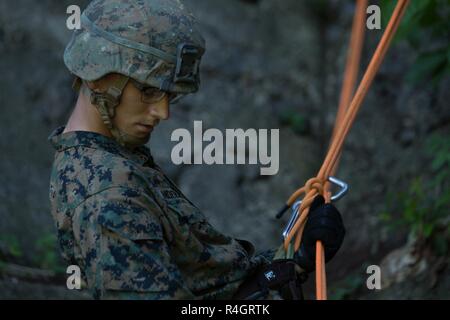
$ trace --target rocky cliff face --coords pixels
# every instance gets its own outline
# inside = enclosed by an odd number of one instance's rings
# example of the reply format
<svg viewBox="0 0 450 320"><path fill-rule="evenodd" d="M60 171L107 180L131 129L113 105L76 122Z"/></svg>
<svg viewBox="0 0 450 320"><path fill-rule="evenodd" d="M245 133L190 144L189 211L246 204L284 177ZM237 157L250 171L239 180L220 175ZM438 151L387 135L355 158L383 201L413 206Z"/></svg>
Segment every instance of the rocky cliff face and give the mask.
<svg viewBox="0 0 450 320"><path fill-rule="evenodd" d="M171 120L161 124L154 133L150 144L155 159L204 212L218 229L228 234L253 241L260 250L280 245L282 229L288 218L274 220L274 215L291 193L317 172L327 148L337 106L353 12L353 5L329 0L323 8L316 1L272 0L250 1L188 0L187 4L198 18L207 42L207 52L202 63L202 87L200 92L187 98L171 109ZM13 3L0 2L0 103L2 107L0 146L3 154L0 169L3 182L0 186L0 234L16 236L23 253L21 259L25 262L34 261L37 254L36 241L46 234L54 232L48 201L48 182L53 152L46 139L53 129L67 120L75 98L71 90L71 78L63 64L62 53L71 33L65 28L66 8L74 1L44 1L18 0ZM420 147L430 132L448 130L449 108L448 78L438 86L413 87L403 82L403 74L411 65L415 53L403 44L397 44L389 53L366 100L346 143L338 176L350 184L350 193L337 204L343 215L347 229L347 236L342 250L327 268L330 285L344 281L349 274L360 274L364 264L380 264L383 256L406 241L406 232L397 234L388 233L378 217L385 208L387 194L404 187L428 162ZM178 127L192 130L194 120L202 120L204 128L257 128L280 128L280 167L277 176L261 176L257 165L173 165L170 159L171 150L175 143L170 141L171 132ZM367 31L362 67L366 66L381 35L381 31ZM3 276L0 285L9 288L0 294L7 297L23 297L24 291L16 290L9 277ZM36 285L26 293L32 297L58 296L63 291L44 289ZM354 297L373 298L377 296L363 290ZM83 9L89 1L76 1ZM311 279L307 289L310 299L312 283ZM291 122L294 114L298 122ZM412 298L421 298L423 292Z"/></svg>

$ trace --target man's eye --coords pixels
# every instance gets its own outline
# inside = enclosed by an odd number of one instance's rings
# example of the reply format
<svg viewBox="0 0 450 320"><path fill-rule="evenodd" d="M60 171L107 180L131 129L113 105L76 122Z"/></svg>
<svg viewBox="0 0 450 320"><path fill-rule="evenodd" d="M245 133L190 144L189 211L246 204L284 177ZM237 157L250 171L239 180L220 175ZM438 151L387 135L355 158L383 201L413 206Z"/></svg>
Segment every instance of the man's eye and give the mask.
<svg viewBox="0 0 450 320"><path fill-rule="evenodd" d="M157 88L149 87L150 88L145 88L141 90L142 94L141 98L144 103L154 103L158 102L163 99L166 93L165 92L158 89Z"/></svg>
<svg viewBox="0 0 450 320"><path fill-rule="evenodd" d="M144 94L149 97L154 96L159 96L161 93L161 91L155 88L145 88L143 91Z"/></svg>

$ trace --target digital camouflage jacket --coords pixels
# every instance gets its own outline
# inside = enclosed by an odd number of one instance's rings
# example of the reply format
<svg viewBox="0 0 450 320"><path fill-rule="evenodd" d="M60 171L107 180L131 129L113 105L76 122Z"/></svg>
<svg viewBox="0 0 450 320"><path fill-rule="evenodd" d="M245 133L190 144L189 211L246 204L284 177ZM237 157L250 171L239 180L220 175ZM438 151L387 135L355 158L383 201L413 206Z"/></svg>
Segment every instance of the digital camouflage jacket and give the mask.
<svg viewBox="0 0 450 320"><path fill-rule="evenodd" d="M51 176L50 187L51 212L57 226L59 243L64 258L71 264L76 264L81 268L84 280L95 298L140 299L227 299L231 298L245 277L259 265L269 263L275 251L268 251L255 256L253 245L247 241L234 239L219 232L211 226L198 208L190 202L154 162L149 149L143 146L133 150L122 147L112 139L96 133L82 131L63 133L64 127L59 127L48 138L56 150Z"/></svg>

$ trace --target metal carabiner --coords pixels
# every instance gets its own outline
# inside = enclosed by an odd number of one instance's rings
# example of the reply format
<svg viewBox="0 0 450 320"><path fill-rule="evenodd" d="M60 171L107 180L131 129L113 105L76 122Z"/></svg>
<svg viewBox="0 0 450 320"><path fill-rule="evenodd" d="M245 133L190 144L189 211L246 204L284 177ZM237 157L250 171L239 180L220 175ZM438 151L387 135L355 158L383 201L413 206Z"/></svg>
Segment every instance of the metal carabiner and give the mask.
<svg viewBox="0 0 450 320"><path fill-rule="evenodd" d="M292 206L292 213L289 221L282 234L283 235L283 239L285 239L295 224L299 216L299 208L302 202L302 200L297 200ZM335 177L330 176L327 180L342 188L335 195L331 196L331 201L337 201L340 199L347 193L349 188L348 184L343 181L338 179Z"/></svg>
<svg viewBox="0 0 450 320"><path fill-rule="evenodd" d="M349 187L347 183L332 176L330 176L329 178L328 176L328 181L342 188L341 189L336 195L331 196L331 201L337 201L343 197L348 191Z"/></svg>

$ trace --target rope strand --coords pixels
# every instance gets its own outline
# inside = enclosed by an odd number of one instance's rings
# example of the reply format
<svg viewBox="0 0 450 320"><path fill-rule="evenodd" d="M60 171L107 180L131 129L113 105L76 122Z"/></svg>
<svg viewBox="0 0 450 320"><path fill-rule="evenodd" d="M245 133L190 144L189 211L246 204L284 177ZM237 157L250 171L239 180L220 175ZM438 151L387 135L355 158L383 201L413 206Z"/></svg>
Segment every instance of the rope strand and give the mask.
<svg viewBox="0 0 450 320"><path fill-rule="evenodd" d="M301 205L298 209L300 213L299 217L284 241L284 247L287 251L295 234L294 248L295 252L299 249L304 228L309 212L309 208L317 194L323 195L328 203L330 199L330 194L327 179L336 170L345 139L353 123L365 97L384 58L407 7L410 0L399 0L391 17L387 27L377 47L352 100L349 102L356 80L358 70L354 60L359 63L362 46L362 41L364 29L365 12L367 5L367 1L358 0L353 24L351 41L338 113L330 145L324 161L316 177L309 179L305 185L294 192L287 201L287 205L291 206L301 195L305 194ZM318 300L326 300L326 283L325 260L323 244L317 240L316 249L316 296Z"/></svg>

